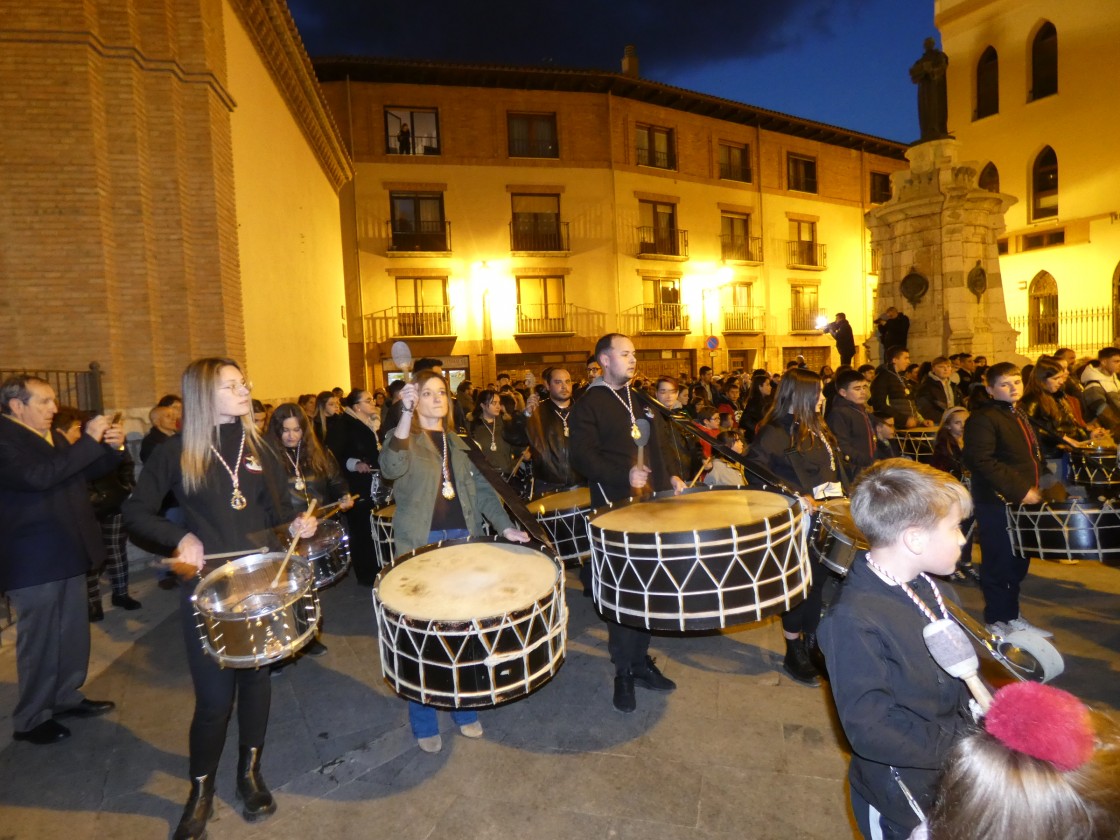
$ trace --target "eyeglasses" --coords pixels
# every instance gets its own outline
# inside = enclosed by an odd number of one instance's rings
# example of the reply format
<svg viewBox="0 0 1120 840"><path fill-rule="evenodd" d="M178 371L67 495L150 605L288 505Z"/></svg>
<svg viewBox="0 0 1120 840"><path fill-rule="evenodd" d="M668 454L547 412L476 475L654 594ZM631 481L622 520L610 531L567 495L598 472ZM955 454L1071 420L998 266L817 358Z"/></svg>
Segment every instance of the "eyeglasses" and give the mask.
<svg viewBox="0 0 1120 840"><path fill-rule="evenodd" d="M251 392L253 387L252 382L244 382L233 383L229 383L219 386L217 390L227 390L233 393L243 390L247 393Z"/></svg>

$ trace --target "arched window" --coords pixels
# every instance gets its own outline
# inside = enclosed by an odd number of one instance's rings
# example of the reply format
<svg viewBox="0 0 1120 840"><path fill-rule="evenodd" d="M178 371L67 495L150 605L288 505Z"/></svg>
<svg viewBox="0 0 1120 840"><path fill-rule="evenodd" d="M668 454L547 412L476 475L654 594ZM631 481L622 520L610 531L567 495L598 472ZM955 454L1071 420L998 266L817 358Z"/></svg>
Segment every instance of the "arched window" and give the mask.
<svg viewBox="0 0 1120 840"><path fill-rule="evenodd" d="M1032 43L1031 51L1032 85L1029 98L1032 101L1058 93L1058 49L1056 29L1052 23L1046 22L1038 31Z"/></svg>
<svg viewBox="0 0 1120 840"><path fill-rule="evenodd" d="M1037 274L1029 286L1028 333L1030 351L1048 348L1056 348L1058 343L1058 288L1055 280L1046 270Z"/></svg>
<svg viewBox="0 0 1120 840"><path fill-rule="evenodd" d="M1056 154L1052 148L1047 146L1037 155L1032 168L1032 220L1058 216L1058 163Z"/></svg>
<svg viewBox="0 0 1120 840"><path fill-rule="evenodd" d="M976 105L975 118L978 119L999 113L998 68L998 57L994 48L989 46L983 52L977 65L976 76Z"/></svg>
<svg viewBox="0 0 1120 840"><path fill-rule="evenodd" d="M998 171L994 163L990 162L982 169L978 179L978 188L993 192L1000 192L1000 184Z"/></svg>

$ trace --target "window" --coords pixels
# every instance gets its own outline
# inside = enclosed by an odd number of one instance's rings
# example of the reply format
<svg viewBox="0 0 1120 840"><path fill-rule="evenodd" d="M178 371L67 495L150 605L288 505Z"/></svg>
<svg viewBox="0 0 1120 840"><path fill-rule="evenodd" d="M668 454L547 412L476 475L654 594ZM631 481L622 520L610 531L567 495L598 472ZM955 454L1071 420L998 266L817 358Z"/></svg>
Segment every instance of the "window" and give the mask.
<svg viewBox="0 0 1120 840"><path fill-rule="evenodd" d="M880 204L888 202L891 197L891 190L890 177L889 173L874 172L870 172L870 202L874 204Z"/></svg>
<svg viewBox="0 0 1120 840"><path fill-rule="evenodd" d="M818 303L818 285L793 285L791 289L791 331L798 332L817 330L816 321L819 314Z"/></svg>
<svg viewBox="0 0 1120 840"><path fill-rule="evenodd" d="M977 65L976 78L976 105L975 118L978 119L999 113L998 68L998 57L994 48L989 46L983 52Z"/></svg>
<svg viewBox="0 0 1120 840"><path fill-rule="evenodd" d="M668 169L675 169L676 165L672 129L638 125L636 130L637 146L637 161L639 165Z"/></svg>
<svg viewBox="0 0 1120 840"><path fill-rule="evenodd" d="M762 319L760 310L756 310L753 304L753 288L751 283L735 283L727 288L727 304L721 308L724 316L724 330L728 332L753 332L762 330Z"/></svg>
<svg viewBox="0 0 1120 840"><path fill-rule="evenodd" d="M1028 331L1030 349L1035 349L1041 346L1052 345L1056 346L1058 342L1058 288L1055 280L1048 272L1042 271L1032 280L1029 288Z"/></svg>
<svg viewBox="0 0 1120 840"><path fill-rule="evenodd" d="M512 194L511 251L567 251L567 242L560 222L559 195L553 194Z"/></svg>
<svg viewBox="0 0 1120 840"><path fill-rule="evenodd" d="M550 158L558 158L558 151L555 113L541 114L518 114L510 113L508 117L509 157Z"/></svg>
<svg viewBox="0 0 1120 840"><path fill-rule="evenodd" d="M997 240L997 253L1000 255L1007 255L1009 252L1009 240L1006 238L1001 238Z"/></svg>
<svg viewBox="0 0 1120 840"><path fill-rule="evenodd" d="M798 191L810 193L817 193L817 167L815 159L790 153L787 158L788 189Z"/></svg>
<svg viewBox="0 0 1120 840"><path fill-rule="evenodd" d="M687 256L687 236L685 231L678 230L676 224L676 208L673 204L649 201L639 201L639 254L648 254L668 256Z"/></svg>
<svg viewBox="0 0 1120 840"><path fill-rule="evenodd" d="M451 335L450 312L447 295L447 277L397 277L396 281L398 334L412 336L435 335Z"/></svg>
<svg viewBox="0 0 1120 840"><path fill-rule="evenodd" d="M680 331L684 329L684 320L682 310L679 278L659 277L645 277L643 283L643 297L642 328L646 331Z"/></svg>
<svg viewBox="0 0 1120 840"><path fill-rule="evenodd" d="M749 146L739 146L719 143L719 166L721 179L745 182L750 182L752 177L750 165Z"/></svg>
<svg viewBox="0 0 1120 840"><path fill-rule="evenodd" d="M1000 192L1000 182L998 170L993 162L988 162L982 170L978 179L978 185L980 189L993 192Z"/></svg>
<svg viewBox="0 0 1120 840"><path fill-rule="evenodd" d="M790 238L788 243L787 266L798 266L823 267L823 262L816 239L816 222L790 219Z"/></svg>
<svg viewBox="0 0 1120 840"><path fill-rule="evenodd" d="M432 109L386 108L385 113L386 135L386 152L407 155L440 155L440 145L438 119L438 110Z"/></svg>
<svg viewBox="0 0 1120 840"><path fill-rule="evenodd" d="M1042 233L1026 235L1022 237L1021 251L1027 251L1064 244L1064 229L1059 229Z"/></svg>
<svg viewBox="0 0 1120 840"><path fill-rule="evenodd" d="M730 213L725 212L721 216L721 255L724 260L746 261L761 262L761 238L751 239L750 232L750 216L746 214Z"/></svg>
<svg viewBox="0 0 1120 840"><path fill-rule="evenodd" d="M1058 216L1058 163L1056 154L1052 148L1047 145L1036 158L1032 170L1032 220L1045 218Z"/></svg>
<svg viewBox="0 0 1120 840"><path fill-rule="evenodd" d="M1033 41L1031 51L1032 86L1029 98L1032 101L1056 94L1058 89L1058 58L1056 29L1052 23L1047 22L1038 31Z"/></svg>
<svg viewBox="0 0 1120 840"><path fill-rule="evenodd" d="M405 192L390 192L391 207L392 251L424 251L441 252L450 250L448 231L443 215L443 193Z"/></svg>
<svg viewBox="0 0 1120 840"><path fill-rule="evenodd" d="M517 328L519 333L556 333L569 331L565 294L564 278L560 276L518 276L517 281L518 306L517 315Z"/></svg>

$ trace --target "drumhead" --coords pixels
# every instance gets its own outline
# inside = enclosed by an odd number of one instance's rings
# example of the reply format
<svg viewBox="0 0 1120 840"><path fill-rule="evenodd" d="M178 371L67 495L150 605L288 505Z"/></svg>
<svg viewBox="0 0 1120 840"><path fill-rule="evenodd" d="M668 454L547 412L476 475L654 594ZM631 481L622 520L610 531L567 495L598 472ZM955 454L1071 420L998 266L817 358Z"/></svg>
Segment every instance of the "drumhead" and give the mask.
<svg viewBox="0 0 1120 840"><path fill-rule="evenodd" d="M526 608L551 593L559 578L559 567L553 560L536 549L520 545L481 541L464 541L421 550L382 573L376 587L376 596L386 608L414 619L446 621L464 621L502 615Z"/></svg>
<svg viewBox="0 0 1120 840"><path fill-rule="evenodd" d="M395 504L390 504L372 511L373 518L391 520L395 514Z"/></svg>
<svg viewBox="0 0 1120 840"><path fill-rule="evenodd" d="M284 560L284 552L249 555L225 564L206 575L198 585L192 598L197 609L205 615L220 617L252 617L273 611L302 597L311 588L312 570L299 555L293 555L289 560L279 581L273 586L273 581Z"/></svg>
<svg viewBox="0 0 1120 840"><path fill-rule="evenodd" d="M653 500L630 503L617 508L604 510L591 518L590 523L594 527L615 532L648 533L705 530L747 525L787 512L794 503L792 499L777 493L746 489L728 489L683 494L678 496L668 495Z"/></svg>
<svg viewBox="0 0 1120 840"><path fill-rule="evenodd" d="M865 550L869 548L865 538L852 519L850 511L850 501L846 499L831 499L822 504L820 508L820 518L829 530L844 535L857 550Z"/></svg>
<svg viewBox="0 0 1120 840"><path fill-rule="evenodd" d="M535 514L540 514L576 508L589 508L591 501L590 487L574 487L564 490L558 491L535 498L528 503L529 510Z"/></svg>
<svg viewBox="0 0 1120 840"><path fill-rule="evenodd" d="M318 523L314 536L302 540L298 547L299 553L312 558L316 558L332 551L338 546L342 539L343 531L341 524L333 520L323 520Z"/></svg>

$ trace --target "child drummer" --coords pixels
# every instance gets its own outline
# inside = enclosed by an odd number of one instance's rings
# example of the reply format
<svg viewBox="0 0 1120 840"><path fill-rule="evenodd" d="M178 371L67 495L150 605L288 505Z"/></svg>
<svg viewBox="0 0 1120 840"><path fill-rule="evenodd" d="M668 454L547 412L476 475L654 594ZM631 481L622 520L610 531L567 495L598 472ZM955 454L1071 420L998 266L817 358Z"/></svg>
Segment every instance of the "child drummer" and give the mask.
<svg viewBox="0 0 1120 840"><path fill-rule="evenodd" d="M819 625L819 641L828 665L831 688L843 729L853 749L848 778L853 811L863 838L906 839L932 804L939 771L952 745L973 728L965 685L944 672L928 653L922 631L927 624L949 616L943 600L958 601L950 586L934 582L931 575L948 575L954 570L964 538L958 525L972 508L967 490L947 473L897 457L875 463L857 478L851 497L851 516L871 547L866 556L853 564L841 595Z"/></svg>

